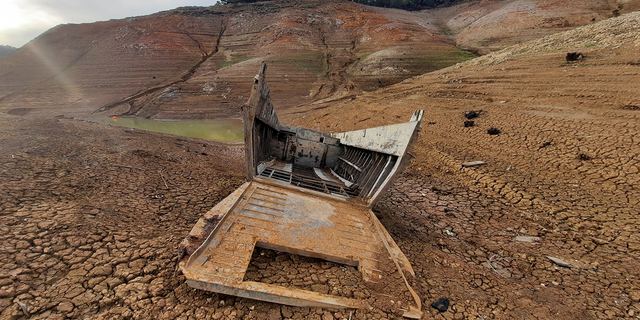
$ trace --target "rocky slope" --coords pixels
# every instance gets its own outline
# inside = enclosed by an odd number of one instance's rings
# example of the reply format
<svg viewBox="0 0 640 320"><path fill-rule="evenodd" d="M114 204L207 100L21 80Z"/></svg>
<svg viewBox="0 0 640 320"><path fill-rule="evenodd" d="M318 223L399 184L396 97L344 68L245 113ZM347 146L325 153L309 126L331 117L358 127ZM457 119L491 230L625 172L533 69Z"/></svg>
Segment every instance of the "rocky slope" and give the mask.
<svg viewBox="0 0 640 320"><path fill-rule="evenodd" d="M489 52L498 50L514 44L582 26L640 9L640 3L632 0L596 0L574 1L534 0L513 0L509 1L489 0L465 2L455 6L424 12L444 30L452 36L459 47L485 54Z"/></svg>
<svg viewBox="0 0 640 320"><path fill-rule="evenodd" d="M599 20L634 7L612 1L575 1L559 5L547 0L473 1L450 8L417 12L371 7L341 0L319 1L286 0L223 6L181 8L148 16L78 25L63 25L53 28L0 62L0 111L21 115L30 114L46 116L86 116L96 111L101 115L123 114L157 118L226 118L239 116L239 107L245 102L250 91L251 80L262 60L269 62L274 102L279 108L287 109L298 105L349 96L387 86L413 76L439 69L473 57L455 46L483 52L541 35ZM560 17L570 22L558 24Z"/></svg>

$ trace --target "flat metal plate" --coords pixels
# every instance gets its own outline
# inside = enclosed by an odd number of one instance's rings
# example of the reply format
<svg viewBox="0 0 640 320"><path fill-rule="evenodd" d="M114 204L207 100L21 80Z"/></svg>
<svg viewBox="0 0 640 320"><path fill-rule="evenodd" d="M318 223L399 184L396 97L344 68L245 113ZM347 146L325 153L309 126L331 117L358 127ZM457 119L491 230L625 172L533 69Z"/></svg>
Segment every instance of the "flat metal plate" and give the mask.
<svg viewBox="0 0 640 320"><path fill-rule="evenodd" d="M294 188L286 188L254 181L247 184L221 203L222 208L210 210L215 214L228 210L216 226L189 259L183 259L180 266L190 285L197 288L261 300L298 306L363 308L369 306L367 301L341 297L243 280L255 246L317 258L357 267L368 285L381 288L386 287L401 288L405 291L394 301L410 300L400 304L407 307L413 304L410 291L402 279L405 273L414 274L408 261L368 208L299 191ZM205 215L192 231L192 238L201 238L207 224Z"/></svg>

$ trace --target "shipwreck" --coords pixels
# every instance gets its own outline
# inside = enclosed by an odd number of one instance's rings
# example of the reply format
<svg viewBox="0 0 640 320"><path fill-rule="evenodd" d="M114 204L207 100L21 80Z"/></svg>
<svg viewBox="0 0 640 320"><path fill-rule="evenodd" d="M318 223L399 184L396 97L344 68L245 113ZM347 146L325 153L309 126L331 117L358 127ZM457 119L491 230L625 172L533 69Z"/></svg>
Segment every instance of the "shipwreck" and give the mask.
<svg viewBox="0 0 640 320"><path fill-rule="evenodd" d="M287 305L332 308L368 308L386 300L385 310L410 318L421 318L421 300L410 285L414 272L408 260L371 210L413 157L408 153L417 139L423 111L414 112L409 122L340 133L329 133L285 125L279 122L270 99L268 86L265 78L267 67L264 63L254 79L251 97L243 109L245 134L246 182L202 217L179 246L183 255L179 262L179 267L191 287L214 292ZM244 280L244 276L256 247L322 259L337 263L356 267L367 285L371 285L371 297L367 299L349 298L278 285Z"/></svg>

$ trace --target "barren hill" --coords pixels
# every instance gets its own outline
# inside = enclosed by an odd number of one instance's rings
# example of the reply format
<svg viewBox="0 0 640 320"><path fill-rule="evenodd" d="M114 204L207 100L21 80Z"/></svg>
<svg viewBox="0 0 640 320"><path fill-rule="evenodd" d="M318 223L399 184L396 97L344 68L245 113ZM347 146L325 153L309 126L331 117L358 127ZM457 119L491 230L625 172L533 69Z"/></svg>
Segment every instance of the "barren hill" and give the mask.
<svg viewBox="0 0 640 320"><path fill-rule="evenodd" d="M514 0L510 1L490 0L470 1L453 6L425 12L429 18L433 19L446 33L450 34L459 47L479 52L483 54L504 48L511 45L596 22L640 9L640 2L630 0L595 0L573 1L537 0Z"/></svg>
<svg viewBox="0 0 640 320"><path fill-rule="evenodd" d="M11 53L16 50L16 48L11 46L4 45L0 45L0 58L1 58Z"/></svg>
<svg viewBox="0 0 640 320"><path fill-rule="evenodd" d="M406 11L369 7L350 2L333 1L273 1L239 5L182 8L143 17L78 25L61 25L45 33L0 63L0 105L2 110L20 113L82 115L98 109L147 117L174 118L220 118L237 116L250 91L251 80L262 60L268 61L273 75L273 95L279 105L284 108L352 91L371 90L400 81L408 77L438 69L472 57L444 39L430 23Z"/></svg>
<svg viewBox="0 0 640 320"><path fill-rule="evenodd" d="M251 79L263 59L269 63L274 102L281 109L326 99L335 99L381 88L413 76L436 70L473 57L455 45L480 51L499 48L524 39L591 22L591 16L599 20L613 15L613 1L570 2L560 7L547 0L511 1L473 1L450 8L417 12L371 7L347 1L308 1L286 0L222 6L181 8L148 16L78 25L61 25L48 31L0 62L0 111L15 114L85 116L97 110L103 115L124 114L156 118L228 118L237 116L250 91ZM563 15L572 22L561 26L538 23L532 25L511 20L523 18L523 11L526 18L553 19Z"/></svg>

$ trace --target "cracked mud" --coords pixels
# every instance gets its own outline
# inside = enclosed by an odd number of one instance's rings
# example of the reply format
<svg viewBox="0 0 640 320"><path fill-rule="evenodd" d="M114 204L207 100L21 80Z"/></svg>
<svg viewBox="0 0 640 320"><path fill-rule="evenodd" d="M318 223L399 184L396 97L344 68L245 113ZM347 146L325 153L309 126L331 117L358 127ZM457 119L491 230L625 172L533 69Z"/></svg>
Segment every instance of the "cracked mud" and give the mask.
<svg viewBox="0 0 640 320"><path fill-rule="evenodd" d="M325 106L300 107L306 118L284 113L293 124L336 131L369 127L405 117L416 108L426 109L424 127L415 149L416 158L374 211L413 265L417 277L409 281L423 300L425 319L603 319L638 318L640 311L640 291L638 217L639 159L638 114L640 73L637 54L639 13L545 39L486 56L464 65L425 75L382 90ZM281 306L191 289L175 271L176 246L202 214L240 185L244 179L241 147L69 120L45 120L0 114L0 319L23 319L28 312L32 319L385 319L391 316L380 309L351 311ZM250 272L261 281L279 281L290 276L315 290L342 290L353 284L346 275L341 286L319 287L310 272L324 270L322 263L302 273L268 269L295 258L265 253L264 270L258 265ZM566 45L586 54L585 63L566 64ZM464 110L483 109L474 126L464 128ZM451 301L448 310L442 313L429 306L444 296ZM485 166L462 168L467 161L485 161ZM497 136L486 134L492 126L503 132ZM602 37L596 46L592 46L593 33ZM367 291L356 284L353 296Z"/></svg>

